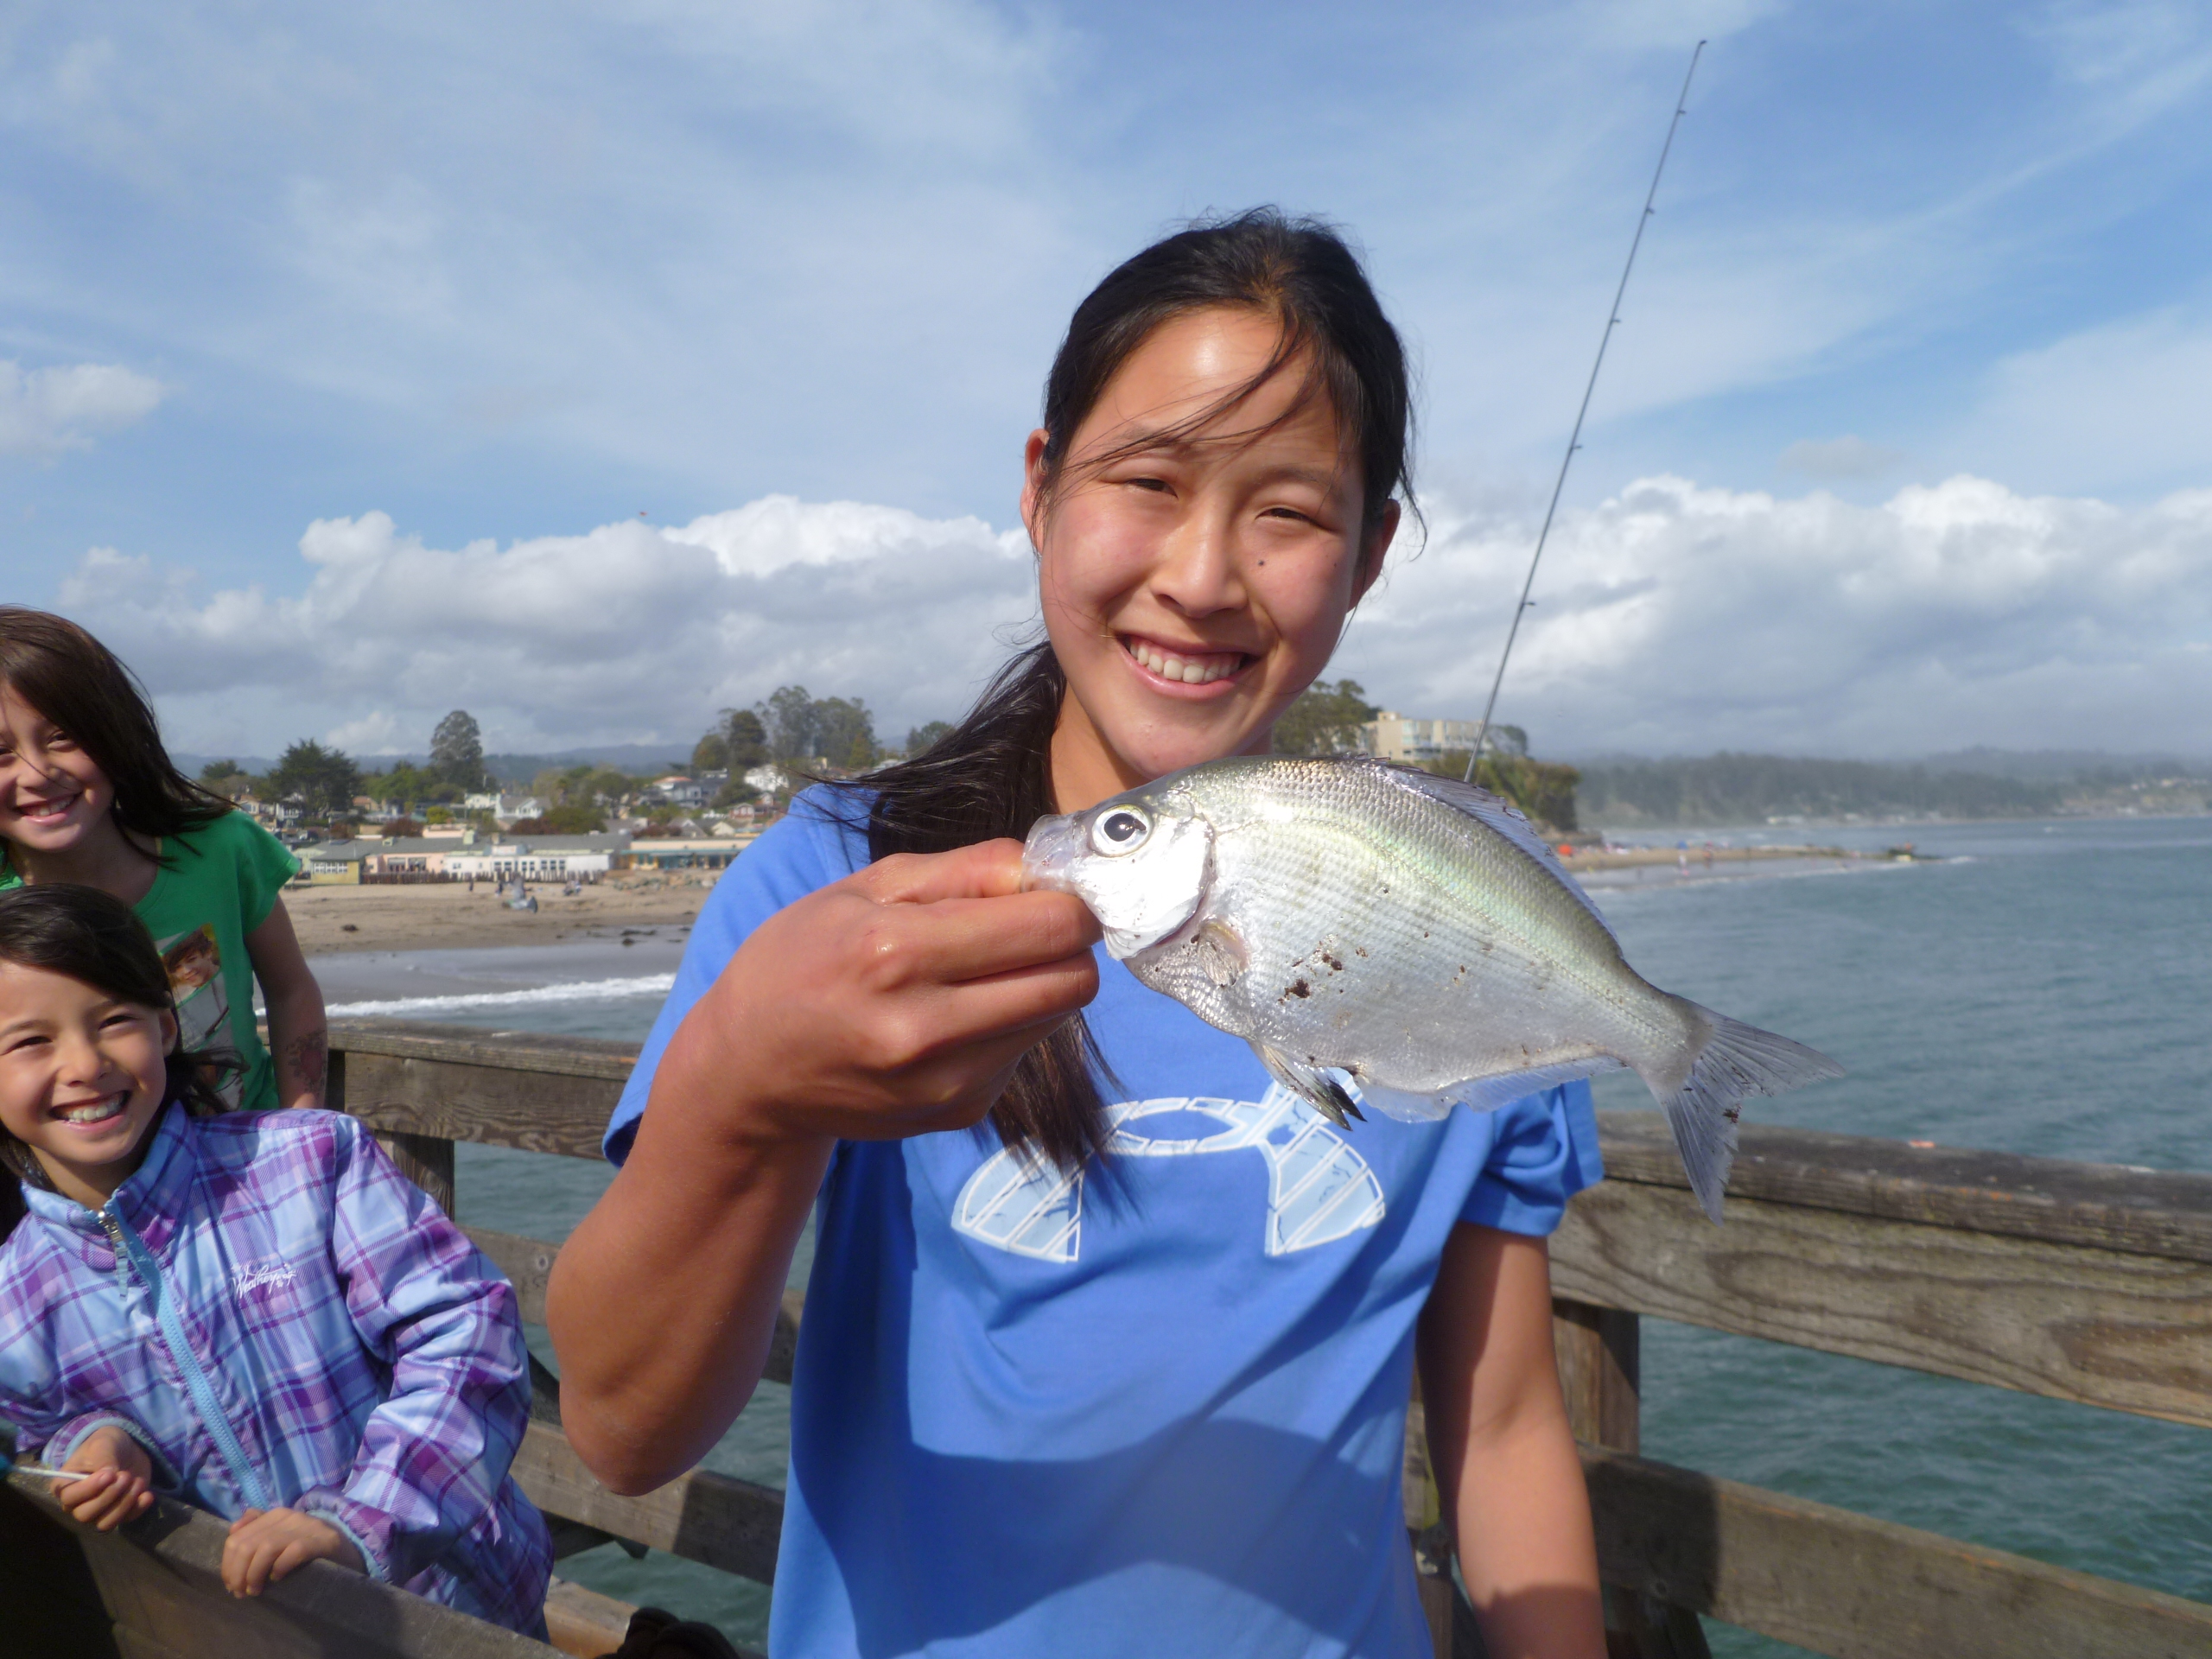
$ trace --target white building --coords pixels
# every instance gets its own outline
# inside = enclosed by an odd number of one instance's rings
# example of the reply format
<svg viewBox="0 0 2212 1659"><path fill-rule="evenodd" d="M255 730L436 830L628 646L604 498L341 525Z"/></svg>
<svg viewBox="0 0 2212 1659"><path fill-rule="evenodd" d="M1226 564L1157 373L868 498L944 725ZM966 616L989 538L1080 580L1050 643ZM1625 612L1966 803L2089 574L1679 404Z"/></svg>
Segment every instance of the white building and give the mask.
<svg viewBox="0 0 2212 1659"><path fill-rule="evenodd" d="M1416 765L1440 759L1449 751L1465 754L1473 747L1480 724L1478 721L1408 717L1386 709L1375 720L1360 727L1361 750L1388 760ZM1525 753L1525 743L1517 728L1493 723L1483 741L1484 753Z"/></svg>
<svg viewBox="0 0 2212 1659"><path fill-rule="evenodd" d="M516 822L543 816L546 807L542 798L531 795L481 792L468 795L463 799L462 810L468 815L490 814L503 828Z"/></svg>
<svg viewBox="0 0 2212 1659"><path fill-rule="evenodd" d="M447 854L442 868L448 879L492 880L511 876L537 881L554 881L603 874L613 868L615 859L629 851L629 837L621 834L563 836L532 836L525 840L496 842L468 851Z"/></svg>

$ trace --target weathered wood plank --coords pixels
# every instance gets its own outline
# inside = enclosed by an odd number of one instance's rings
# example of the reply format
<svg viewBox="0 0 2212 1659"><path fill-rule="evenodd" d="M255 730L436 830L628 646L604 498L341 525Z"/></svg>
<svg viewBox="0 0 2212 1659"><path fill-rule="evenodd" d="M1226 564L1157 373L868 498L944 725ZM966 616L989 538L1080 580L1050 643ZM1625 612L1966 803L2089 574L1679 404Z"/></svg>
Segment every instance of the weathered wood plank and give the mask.
<svg viewBox="0 0 2212 1659"><path fill-rule="evenodd" d="M635 1605L604 1595L556 1576L550 1585L545 1610L550 1643L571 1659L605 1659L622 1646Z"/></svg>
<svg viewBox="0 0 2212 1659"><path fill-rule="evenodd" d="M89 1568L124 1653L175 1655L177 1659L417 1659L434 1653L442 1659L549 1659L554 1650L543 1644L325 1562L310 1563L250 1601L233 1599L220 1585L219 1563L227 1529L218 1518L179 1503L162 1500L149 1514L109 1534L67 1522L41 1483L16 1475L7 1481L11 1492L74 1542ZM0 1643L14 1632L0 1625Z"/></svg>
<svg viewBox="0 0 2212 1659"><path fill-rule="evenodd" d="M765 1583L772 1581L782 1521L783 1495L775 1490L696 1469L655 1491L636 1498L620 1496L603 1487L584 1466L556 1427L533 1421L512 1465L524 1491L541 1510L694 1560Z"/></svg>
<svg viewBox="0 0 2212 1659"><path fill-rule="evenodd" d="M1729 1184L1730 1196L1808 1205L1853 1214L2212 1262L2212 1174L2152 1171L1959 1147L1916 1147L1902 1141L1745 1123ZM1662 1116L1656 1112L1604 1112L1598 1116L1606 1173L1611 1179L1687 1188L1688 1180Z"/></svg>
<svg viewBox="0 0 2212 1659"><path fill-rule="evenodd" d="M2212 1427L2212 1264L1864 1217L1792 1205L1732 1198L1725 1228L1705 1224L1686 1189L1609 1180L1578 1197L1551 1243L1554 1290L1564 1298L2140 1414Z"/></svg>
<svg viewBox="0 0 2212 1659"><path fill-rule="evenodd" d="M1640 1449L1640 1321L1632 1313L1555 1298L1553 1304L1554 1355L1570 1428L1579 1440L1633 1454ZM1694 1613L1630 1588L1608 1584L1603 1594L1609 1659L1710 1659L1704 1632Z"/></svg>
<svg viewBox="0 0 2212 1659"><path fill-rule="evenodd" d="M508 1279L516 1291L521 1317L526 1323L543 1323L546 1289L558 1247L550 1243L487 1229L463 1226L461 1230Z"/></svg>
<svg viewBox="0 0 2212 1659"><path fill-rule="evenodd" d="M620 1094L620 1081L492 1063L470 1063L353 1051L347 1054L344 1109L377 1131L467 1141L585 1158L599 1158L601 1137Z"/></svg>
<svg viewBox="0 0 2212 1659"><path fill-rule="evenodd" d="M402 1173L426 1192L449 1217L454 1213L454 1152L452 1140L404 1133L379 1132L374 1136Z"/></svg>
<svg viewBox="0 0 2212 1659"><path fill-rule="evenodd" d="M505 1031L435 1022L339 1019L330 1023L333 1051L432 1061L443 1061L624 1083L638 1056L636 1044L602 1039Z"/></svg>
<svg viewBox="0 0 2212 1659"><path fill-rule="evenodd" d="M1634 1313L1555 1298L1553 1304L1554 1356L1571 1429L1578 1440L1632 1453L1640 1451L1640 1325Z"/></svg>
<svg viewBox="0 0 2212 1659"><path fill-rule="evenodd" d="M1839 1659L2200 1659L2212 1651L2212 1607L1823 1505L1587 1446L1581 1451L1596 1514L1602 1575L1617 1583Z"/></svg>

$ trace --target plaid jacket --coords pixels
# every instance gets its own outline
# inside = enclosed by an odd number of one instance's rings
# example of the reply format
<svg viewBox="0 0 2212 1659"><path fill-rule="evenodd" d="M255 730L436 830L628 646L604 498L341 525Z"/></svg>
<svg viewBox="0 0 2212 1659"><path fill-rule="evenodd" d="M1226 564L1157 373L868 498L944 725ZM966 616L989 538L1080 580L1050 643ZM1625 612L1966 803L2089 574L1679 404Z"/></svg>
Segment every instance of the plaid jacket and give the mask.
<svg viewBox="0 0 2212 1659"><path fill-rule="evenodd" d="M512 1288L427 1196L404 1178L359 1123L339 1114L299 1109L193 1119L174 1106L156 1122L143 1164L97 1214L54 1192L22 1187L29 1214L0 1248L0 1414L17 1425L20 1447L59 1464L99 1426L118 1426L149 1448L162 1489L230 1519L249 1505L285 1504L326 1519L354 1541L372 1576L517 1630L538 1629L551 1558L546 1524L508 1473L529 1413L528 1364Z"/></svg>

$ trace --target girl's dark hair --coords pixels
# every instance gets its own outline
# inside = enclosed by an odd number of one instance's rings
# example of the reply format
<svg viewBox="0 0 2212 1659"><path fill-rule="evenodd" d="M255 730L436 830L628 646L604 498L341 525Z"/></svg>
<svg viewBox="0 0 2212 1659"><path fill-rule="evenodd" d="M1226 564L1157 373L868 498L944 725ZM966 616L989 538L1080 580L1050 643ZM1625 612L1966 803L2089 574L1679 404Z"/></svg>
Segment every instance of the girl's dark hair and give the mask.
<svg viewBox="0 0 2212 1659"><path fill-rule="evenodd" d="M150 935L130 906L102 890L69 884L41 884L0 892L0 963L67 976L124 1003L168 1013L174 1007L168 973ZM225 1065L213 1057L185 1052L179 1047L167 1055L165 1103L179 1102L195 1116L228 1111L210 1075ZM51 1185L28 1146L0 1128L0 1163L35 1186ZM0 1212L0 1236L4 1236L12 1217ZM11 1190L0 1203L15 1198Z"/></svg>
<svg viewBox="0 0 2212 1659"><path fill-rule="evenodd" d="M230 803L186 778L172 763L162 742L155 713L142 685L124 665L86 630L63 618L22 606L0 606L0 685L4 685L72 739L104 773L115 791L112 818L124 830L146 838L174 837L225 816L232 810Z"/></svg>
<svg viewBox="0 0 2212 1659"><path fill-rule="evenodd" d="M1218 306L1262 311L1281 323L1281 337L1270 361L1248 383L1182 423L1192 433L1296 364L1332 404L1363 480L1363 530L1376 527L1394 494L1414 508L1410 467L1412 398L1405 352L1350 246L1329 225L1262 207L1225 219L1196 224L1146 249L1109 273L1077 307L1046 382L1043 414L1046 493L1062 480L1071 441L1116 372L1158 327L1179 315ZM867 823L871 855L944 851L998 836L1024 837L1038 818L1055 811L1048 753L1067 683L1047 640L1026 647L1002 668L960 725L923 753L855 781L873 797ZM1103 1064L1081 1018L1065 1024L1023 1057L991 1116L1006 1145L1030 1144L1069 1170L1103 1153L1109 1135L1097 1082Z"/></svg>

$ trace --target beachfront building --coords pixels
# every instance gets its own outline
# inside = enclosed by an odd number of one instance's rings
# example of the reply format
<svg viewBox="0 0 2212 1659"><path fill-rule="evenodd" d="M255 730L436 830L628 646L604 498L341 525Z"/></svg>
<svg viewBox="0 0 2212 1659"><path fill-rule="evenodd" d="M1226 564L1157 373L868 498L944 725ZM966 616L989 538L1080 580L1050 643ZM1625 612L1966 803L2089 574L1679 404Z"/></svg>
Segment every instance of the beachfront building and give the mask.
<svg viewBox="0 0 2212 1659"><path fill-rule="evenodd" d="M354 839L314 843L299 850L302 869L295 880L316 886L359 885L364 861L380 845L378 842Z"/></svg>
<svg viewBox="0 0 2212 1659"><path fill-rule="evenodd" d="M707 836L636 838L630 841L628 868L641 869L720 869L727 867L755 837L749 835L741 836Z"/></svg>
<svg viewBox="0 0 2212 1659"><path fill-rule="evenodd" d="M406 878L428 879L442 877L447 857L471 844L469 839L426 836L419 837L382 838L371 844L377 849L364 858L362 873L365 880Z"/></svg>
<svg viewBox="0 0 2212 1659"><path fill-rule="evenodd" d="M527 881L565 881L575 879L591 880L624 865L632 848L630 836L620 833L575 836L534 836L520 840L502 840L446 855L442 872L448 880L496 880L514 876Z"/></svg>
<svg viewBox="0 0 2212 1659"><path fill-rule="evenodd" d="M1414 765L1436 760L1450 751L1464 755L1473 747L1480 725L1477 721L1413 717L1384 709L1376 719L1360 727L1361 750L1387 760ZM1492 725L1483 743L1484 753L1525 753L1525 742L1517 728Z"/></svg>

